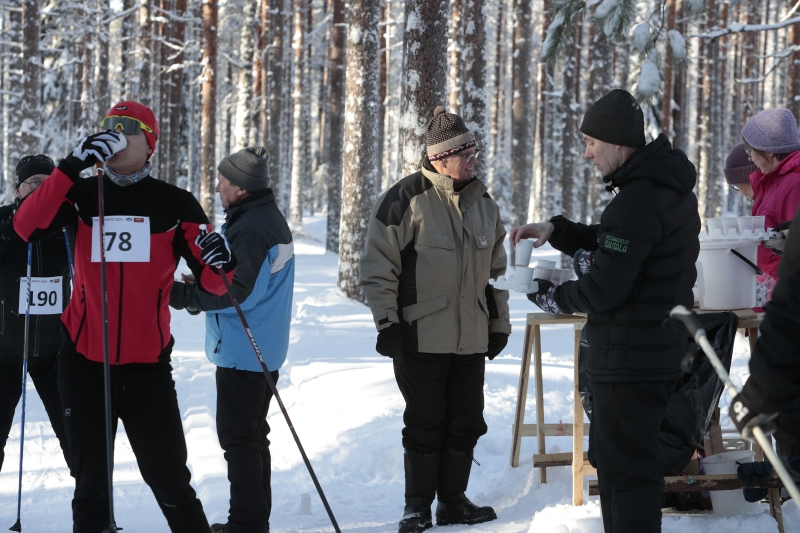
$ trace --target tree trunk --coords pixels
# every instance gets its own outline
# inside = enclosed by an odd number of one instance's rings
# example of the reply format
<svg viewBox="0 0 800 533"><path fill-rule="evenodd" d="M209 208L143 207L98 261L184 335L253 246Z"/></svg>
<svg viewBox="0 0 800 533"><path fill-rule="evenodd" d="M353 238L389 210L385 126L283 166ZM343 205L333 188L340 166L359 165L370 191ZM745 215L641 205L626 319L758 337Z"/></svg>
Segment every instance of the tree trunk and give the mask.
<svg viewBox="0 0 800 533"><path fill-rule="evenodd" d="M25 74L21 83L22 96L18 110L20 117L20 126L18 140L18 145L21 155L31 155L40 153L41 145L40 79L41 65L39 46L40 36L40 25L38 0L22 0L22 69Z"/></svg>
<svg viewBox="0 0 800 533"><path fill-rule="evenodd" d="M97 48L98 51L97 56L98 67L96 70L96 116L104 117L111 107L111 93L109 81L110 68L109 67L109 42L110 36L108 26L103 23L103 19L112 13L109 0L102 0L99 4L96 20L97 20L97 26L100 30L97 35L98 39Z"/></svg>
<svg viewBox="0 0 800 533"><path fill-rule="evenodd" d="M343 164L345 97L346 72L345 67L346 42L347 30L345 26L345 5L344 0L332 0L333 25L332 34L331 53L329 145L329 164L327 180L327 218L326 249L339 254L340 221L342 204L342 186Z"/></svg>
<svg viewBox="0 0 800 533"><path fill-rule="evenodd" d="M294 76L294 53L292 44L294 24L294 17L288 17L284 26L284 52L283 61L285 66L284 73L284 79L282 84L283 118L281 147L283 151L281 158L282 166L282 174L285 178L281 205L285 213L289 213L292 184L293 152L293 130L294 120L293 116L294 110L292 93ZM284 13L294 13L294 0L284 0Z"/></svg>
<svg viewBox="0 0 800 533"><path fill-rule="evenodd" d="M169 156L169 165L167 169L167 175L160 178L177 185L179 178L183 173L179 166L182 151L185 147L180 143L181 131L181 120L183 105L183 88L184 66L173 70L169 74L170 83L169 90L169 104L168 115L170 123ZM186 30L187 0L175 0L174 7L175 19L170 22L171 43L179 49L171 53L176 56L169 61L173 65L182 65L185 61L185 53L183 49L186 39Z"/></svg>
<svg viewBox="0 0 800 533"><path fill-rule="evenodd" d="M580 132L578 123L579 101L576 95L582 74L579 65L582 27L579 22L574 29L575 36L575 49L577 53L567 55L562 65L563 82L561 102L563 121L563 128L561 132L561 151L562 155L561 176L561 204L564 216L571 220L585 222L582 217L584 200L583 191L583 167L579 162L580 154L578 146Z"/></svg>
<svg viewBox="0 0 800 533"><path fill-rule="evenodd" d="M116 83L117 87L120 92L118 99L123 100L131 98L133 84L129 78L130 75L131 61L129 57L132 49L131 43L134 38L133 22L134 16L131 14L127 14L122 19L119 39L120 53L120 65L119 76ZM132 7L133 0L122 0L122 9L124 13Z"/></svg>
<svg viewBox="0 0 800 533"><path fill-rule="evenodd" d="M370 213L375 200L375 192L379 174L377 157L379 136L377 130L379 108L378 101L378 59L379 43L378 34L379 4L373 0L350 0L347 54L347 78L345 120L345 137L348 141L344 156L344 175L342 189L342 210L340 234L339 273L338 287L349 297L365 303L365 297L358 286L360 257L365 247Z"/></svg>
<svg viewBox="0 0 800 533"><path fill-rule="evenodd" d="M792 112L796 119L800 120L800 26L794 25L789 28L789 35L788 40L790 45L795 47L795 52L789 57L788 79L787 88L788 92L787 97L788 107Z"/></svg>
<svg viewBox="0 0 800 533"><path fill-rule="evenodd" d="M501 148L500 124L504 116L502 101L502 94L505 82L504 78L506 70L504 9L507 0L501 0L497 5L497 23L495 39L496 46L495 55L494 87L493 110L491 114L490 144L487 164L489 168L489 189L493 198L498 204L504 217L508 215L509 209L507 198L510 186L507 172L500 170L501 162L499 155Z"/></svg>
<svg viewBox="0 0 800 533"><path fill-rule="evenodd" d="M612 45L602 28L598 28L593 32L590 67L590 89L587 96L586 110L595 102L614 88L613 53ZM606 190L605 184L592 166L589 173L592 175L590 196L591 218L593 224L599 223L602 214L612 197L610 192Z"/></svg>
<svg viewBox="0 0 800 533"><path fill-rule="evenodd" d="M269 144L264 144L270 149L270 157L268 163L268 170L271 181L271 187L274 192L278 206L283 209L282 194L285 180L282 173L282 150L283 100L283 87L284 73L283 66L284 44L284 27L283 0L269 0L271 44L269 55L269 68L270 72L269 81Z"/></svg>
<svg viewBox="0 0 800 533"><path fill-rule="evenodd" d="M17 47L10 47L18 53L7 54L3 59L4 65L3 104L3 149L6 185L4 203L9 203L13 201L15 188L15 167L21 157L27 154L21 153L20 138L15 134L21 130L22 118L17 111L21 104L19 89L22 83L23 54L19 53ZM13 0L6 5L12 9L6 9L4 13L4 38L9 42L19 42L22 38L22 5L21 0ZM80 87L79 83L75 83L74 88Z"/></svg>
<svg viewBox="0 0 800 533"><path fill-rule="evenodd" d="M384 156L384 145L383 138L386 126L387 104L387 91L388 75L387 54L383 53L379 50L378 59L379 63L378 72L379 96L378 131L378 154L377 158L379 173L379 177L376 187L376 192L380 193L383 183L388 183L387 175L382 177ZM389 19L389 14L385 5L386 1L381 1L379 35L379 48L382 47L386 48L387 23Z"/></svg>
<svg viewBox="0 0 800 533"><path fill-rule="evenodd" d="M97 0L84 0L84 11L86 19L90 21L83 30L82 43L82 64L83 68L81 88L81 115L79 123L80 132L79 136L82 137L95 131L96 127L95 107L94 62L93 52L96 41L96 26L91 21L93 21L97 10Z"/></svg>
<svg viewBox="0 0 800 533"><path fill-rule="evenodd" d="M688 125L690 117L690 106L687 88L687 78L686 69L680 69L674 72L673 95L673 99L675 103L675 109L672 116L673 118L672 128L674 133L673 142L673 147L678 148L688 153L686 139L688 131ZM676 17L680 21L677 25L677 30L683 35L685 35L687 26L684 16L683 0L675 0L678 4Z"/></svg>
<svg viewBox="0 0 800 533"><path fill-rule="evenodd" d="M270 142L270 77L270 66L268 46L271 40L271 18L269 8L269 0L260 0L260 20L259 49L260 81L260 102L259 106L260 134L260 138L257 144L272 150ZM274 152L271 152L270 158L275 157Z"/></svg>
<svg viewBox="0 0 800 533"><path fill-rule="evenodd" d="M202 109L201 126L201 173L200 202L213 228L215 222L214 211L214 193L216 177L216 95L217 43L218 11L217 0L203 0L203 64L201 105Z"/></svg>
<svg viewBox="0 0 800 533"><path fill-rule="evenodd" d="M244 4L244 13L242 19L242 25L240 34L238 59L242 66L238 69L237 93L233 134L233 142L232 153L248 146L250 136L252 99L252 87L253 81L251 68L254 52L254 25L258 0L246 0Z"/></svg>
<svg viewBox="0 0 800 533"><path fill-rule="evenodd" d="M296 230L302 230L304 186L306 154L304 123L303 89L304 67L305 27L305 18L306 0L296 0L295 4L294 33L294 40L293 44L294 52L293 103L293 116L294 124L293 131L292 174L290 212L290 222L294 225Z"/></svg>
<svg viewBox="0 0 800 533"><path fill-rule="evenodd" d="M463 47L464 30L466 24L462 25L463 3L469 0L451 0L450 11L449 40L448 46L449 52L449 77L448 81L449 93L449 105L447 111L456 114L460 114L460 106L462 87L463 87L462 80L461 63ZM469 78L463 77L464 80Z"/></svg>
<svg viewBox="0 0 800 533"><path fill-rule="evenodd" d="M512 228L525 224L527 220L533 164L533 131L534 127L533 104L533 83L535 78L532 73L532 39L533 31L531 7L531 0L516 0L514 8L514 52L512 57L513 77L511 190L511 208L509 223Z"/></svg>
<svg viewBox="0 0 800 533"><path fill-rule="evenodd" d="M133 96L139 101L147 105L151 105L152 94L151 90L152 74L150 48L151 37L150 14L152 9L151 0L146 0L141 2L141 6L139 10L139 33L137 45L138 49L137 58L139 64L140 72L138 87L138 94Z"/></svg>
<svg viewBox="0 0 800 533"><path fill-rule="evenodd" d="M462 117L467 128L474 133L478 148L486 153L490 142L487 132L486 104L487 100L486 79L486 20L487 16L485 3L481 0L464 0L462 12L464 29L463 38L463 71ZM488 165L486 157L479 157L474 174L482 180L487 180Z"/></svg>
<svg viewBox="0 0 800 533"><path fill-rule="evenodd" d="M664 65L664 88L662 100L662 107L661 130L670 139L674 138L672 118L672 107L674 86L673 65L673 52L668 40L666 47L666 53ZM676 0L667 1L666 12L666 29L671 30L675 29L676 9Z"/></svg>
<svg viewBox="0 0 800 533"><path fill-rule="evenodd" d="M401 150L404 175L409 175L419 170L422 158L425 153L425 133L427 124L437 106L445 105L447 97L446 86L446 77L440 74L447 72L447 40L448 0L406 0L406 26L404 42L403 94L401 104Z"/></svg>

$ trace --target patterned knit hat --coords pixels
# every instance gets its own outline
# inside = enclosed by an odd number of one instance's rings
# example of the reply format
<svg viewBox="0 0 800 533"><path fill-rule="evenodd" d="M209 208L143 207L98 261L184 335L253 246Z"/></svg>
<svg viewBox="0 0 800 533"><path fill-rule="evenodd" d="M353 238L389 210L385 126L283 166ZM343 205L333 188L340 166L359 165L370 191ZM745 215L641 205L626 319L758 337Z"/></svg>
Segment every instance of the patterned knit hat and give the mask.
<svg viewBox="0 0 800 533"><path fill-rule="evenodd" d="M430 161L440 160L477 145L473 132L467 129L461 117L455 114L446 113L443 107L439 106L434 111L434 116L428 123L426 129L426 136L427 154Z"/></svg>
<svg viewBox="0 0 800 533"><path fill-rule="evenodd" d="M724 169L724 175L728 184L734 185L744 183L750 183L749 179L749 175L756 171L758 167L748 159L748 157L744 151L745 143L740 143L733 147L727 157Z"/></svg>
<svg viewBox="0 0 800 533"><path fill-rule="evenodd" d="M742 134L745 140L751 147L763 152L777 154L787 154L800 150L800 142L798 142L798 131L796 119L788 109L768 109L760 112L754 116L747 122L742 130Z"/></svg>

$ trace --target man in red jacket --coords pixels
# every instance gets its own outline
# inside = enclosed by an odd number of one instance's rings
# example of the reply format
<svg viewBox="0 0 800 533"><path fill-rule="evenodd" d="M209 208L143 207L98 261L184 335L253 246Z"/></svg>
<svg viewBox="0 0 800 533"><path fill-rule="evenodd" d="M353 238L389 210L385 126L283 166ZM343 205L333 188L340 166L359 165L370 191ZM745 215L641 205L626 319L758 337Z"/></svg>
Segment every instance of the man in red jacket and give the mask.
<svg viewBox="0 0 800 533"><path fill-rule="evenodd" d="M98 225L98 177L81 178L79 173L104 162L105 229L108 328L113 430L121 418L145 482L150 486L172 532L198 533L210 530L200 502L190 484L186 447L169 358L174 341L170 333L169 295L179 257L183 257L203 290L219 296L226 292L217 267L233 279L234 259L224 238L216 233L201 234L201 226L210 223L193 194L152 177L149 159L156 147L159 129L155 116L147 106L127 100L113 106L101 124L104 131L84 138L71 154L67 155L35 194L22 204L13 221L16 232L28 242L40 240L70 224L75 230L74 265L75 271L72 298L62 317L66 339L59 356L58 379L71 464L76 478L73 508L74 533L100 533L109 525L104 411L103 352Z"/></svg>

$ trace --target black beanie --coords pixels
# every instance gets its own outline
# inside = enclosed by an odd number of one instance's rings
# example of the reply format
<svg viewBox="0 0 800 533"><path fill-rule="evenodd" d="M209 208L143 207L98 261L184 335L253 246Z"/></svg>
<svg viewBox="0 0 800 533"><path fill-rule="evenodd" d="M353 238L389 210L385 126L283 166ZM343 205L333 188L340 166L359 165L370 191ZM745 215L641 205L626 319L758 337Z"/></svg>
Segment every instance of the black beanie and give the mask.
<svg viewBox="0 0 800 533"><path fill-rule="evenodd" d="M633 96L624 89L614 89L592 104L584 116L580 131L586 135L610 144L629 147L640 147L646 144L644 133L644 121L643 112Z"/></svg>
<svg viewBox="0 0 800 533"><path fill-rule="evenodd" d="M248 147L228 156L222 160L218 166L218 172L235 185L248 192L257 192L267 190L271 184L267 169L268 155L266 148L260 147Z"/></svg>
<svg viewBox="0 0 800 533"><path fill-rule="evenodd" d="M15 188L19 188L22 182L23 182L32 176L40 174L49 175L54 171L55 165L52 159L45 155L40 154L22 157L16 166L15 172L16 182Z"/></svg>

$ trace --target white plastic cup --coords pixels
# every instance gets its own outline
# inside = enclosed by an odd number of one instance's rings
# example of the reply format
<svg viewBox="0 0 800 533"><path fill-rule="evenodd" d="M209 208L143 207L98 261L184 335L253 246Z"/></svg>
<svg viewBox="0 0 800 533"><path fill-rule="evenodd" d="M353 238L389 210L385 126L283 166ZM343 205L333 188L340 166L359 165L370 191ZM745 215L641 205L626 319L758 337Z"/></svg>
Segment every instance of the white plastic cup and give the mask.
<svg viewBox="0 0 800 533"><path fill-rule="evenodd" d="M737 218L737 222L740 235L747 231L752 232L754 229L755 217L751 216L742 216Z"/></svg>
<svg viewBox="0 0 800 533"><path fill-rule="evenodd" d="M702 463L705 473L709 475L737 474L738 463L753 462L755 452L750 450L738 450L712 455L702 459ZM743 491L739 490L715 491L710 492L713 510L715 514L733 515L745 512L758 511L758 503L751 503L744 500Z"/></svg>
<svg viewBox="0 0 800 533"><path fill-rule="evenodd" d="M534 267L533 278L542 280L551 281L555 270L554 268L547 268L539 266L535 268Z"/></svg>
<svg viewBox="0 0 800 533"><path fill-rule="evenodd" d="M537 267L547 268L549 269L553 269L557 266L555 261L547 260L537 260Z"/></svg>
<svg viewBox="0 0 800 533"><path fill-rule="evenodd" d="M301 497L297 515L312 515L311 508L311 498L309 494L303 493Z"/></svg>
<svg viewBox="0 0 800 533"><path fill-rule="evenodd" d="M529 239L524 239L519 241L516 245L515 265L517 266L528 267L532 253L534 241Z"/></svg>
<svg viewBox="0 0 800 533"><path fill-rule="evenodd" d="M723 223L722 218L706 218L709 235L718 230L722 233L723 227Z"/></svg>
<svg viewBox="0 0 800 533"><path fill-rule="evenodd" d="M738 224L737 217L722 217L723 234L728 238L738 236L739 227Z"/></svg>
<svg viewBox="0 0 800 533"><path fill-rule="evenodd" d="M765 221L765 216L754 216L754 226L753 231L756 233L762 233L766 230Z"/></svg>
<svg viewBox="0 0 800 533"><path fill-rule="evenodd" d="M514 290L527 293L532 281L535 269L533 268L522 266L516 266L516 276L514 284Z"/></svg>

